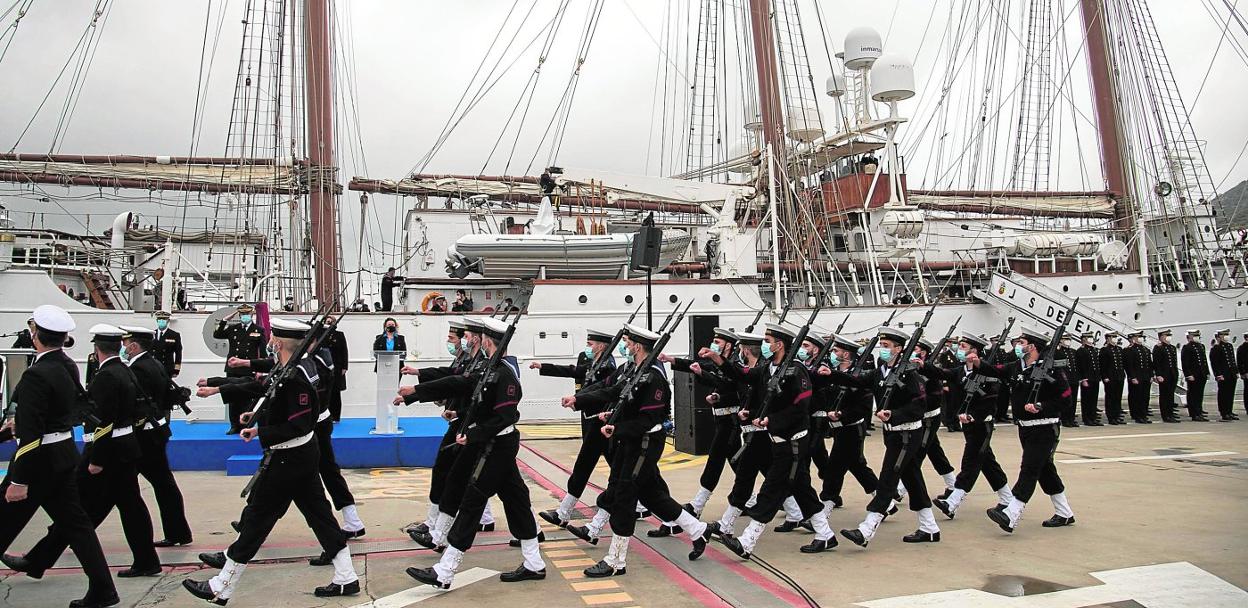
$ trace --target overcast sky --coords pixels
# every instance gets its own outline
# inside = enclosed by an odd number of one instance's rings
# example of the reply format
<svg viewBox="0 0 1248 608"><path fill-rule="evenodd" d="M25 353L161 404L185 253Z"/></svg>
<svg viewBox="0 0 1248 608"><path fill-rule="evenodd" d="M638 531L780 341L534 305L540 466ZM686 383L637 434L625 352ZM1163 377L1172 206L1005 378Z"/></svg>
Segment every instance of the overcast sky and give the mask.
<svg viewBox="0 0 1248 608"><path fill-rule="evenodd" d="M223 154L241 41L244 1L140 0L114 1L96 32L99 40L70 119L54 149L60 153L179 155L189 153L201 52L208 56L208 82L199 155ZM355 97L359 126L338 130L343 182L352 175L398 177L415 167L437 137L514 3L510 0L359 0L338 3L339 87L347 100L346 75L353 79ZM690 79L682 42L670 43L667 24L698 21L692 0L607 0L584 65L557 163L635 173L662 173L658 158L674 153L658 141L663 130L661 90ZM516 42L502 63L516 62L459 127L426 169L433 173L524 172L563 93L592 1L573 0L547 57L525 126L512 155L515 122L495 153L489 154L529 80L558 0L518 0L493 57L515 31ZM1202 139L1213 180L1225 189L1248 177L1248 160L1236 161L1248 139L1248 114L1241 109L1248 94L1248 63L1227 42L1219 49L1223 26L1204 7L1215 4L1227 18L1223 2L1210 0L1155 0L1149 3L1187 103L1200 96L1191 114L1193 127ZM15 31L6 28L0 49L9 44L0 64L0 147L31 153L49 151L76 66L72 61L50 95L49 90L82 36L97 0L36 1ZM939 49L953 0L880 0L873 2L819 0L832 52L838 50L848 29L868 25L887 35L886 50L915 59L920 98L901 104L906 116L930 106L946 70ZM0 186L0 198L9 209L41 211L48 226L100 232L118 209L134 210L167 225L182 210L136 201L124 205L76 200L32 201L8 185ZM799 0L811 69L819 87L829 71L821 29L812 0ZM393 198L375 197L377 211L368 223L388 241L399 212ZM354 243L358 220L357 197L343 198L344 240ZM1079 188L1077 154L1067 153L1054 162L1062 164L1062 187ZM936 155L927 143L910 150L911 186L921 179L919 168ZM986 11L1011 4L1000 0L956 0L957 10ZM1082 109L1068 112L1071 125L1087 119L1090 106L1080 101ZM1085 62L1079 59L1071 76L1086 83ZM1093 132L1085 121L1078 129L1086 149ZM1248 44L1248 33L1231 26L1236 41ZM548 156L543 148L530 172L539 171ZM1076 0L1052 0L1068 13ZM1086 84L1071 84L1072 95L1086 94ZM66 195L65 189L45 187L47 195ZM688 36L689 27L678 24L676 38ZM917 116L910 128L916 132L925 117ZM1075 130L1066 130L1063 139L1070 145ZM205 18L210 24L206 49L204 43ZM15 15L9 14L0 25L8 28ZM1072 54L1081 39L1073 32ZM826 116L832 112L819 91ZM1026 3L1013 0L1014 12ZM536 40L526 54L518 50ZM724 53L736 54L735 42Z"/></svg>

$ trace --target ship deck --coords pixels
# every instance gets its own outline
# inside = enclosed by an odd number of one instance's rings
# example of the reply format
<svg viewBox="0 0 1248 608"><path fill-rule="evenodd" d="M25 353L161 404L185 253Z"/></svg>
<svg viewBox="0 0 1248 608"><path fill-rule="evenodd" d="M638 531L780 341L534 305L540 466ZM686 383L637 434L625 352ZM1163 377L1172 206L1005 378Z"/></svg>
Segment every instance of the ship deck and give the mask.
<svg viewBox="0 0 1248 608"><path fill-rule="evenodd" d="M796 549L810 540L808 532L766 533L755 553L798 583L819 605L897 608L912 606L1027 606L1199 607L1248 605L1248 535L1243 526L1248 508L1248 423L1183 423L1065 429L1057 457L1078 522L1069 528L1045 529L1039 523L1051 514L1050 504L1039 491L1014 535L1004 535L982 512L995 501L982 480L953 521L936 514L944 536L939 544L907 545L899 539L914 529L914 517L904 510L884 523L868 550L844 542L835 551L805 556ZM494 573L513 569L521 561L517 550L508 548L502 507L494 500L500 530L482 534L464 561L457 588L445 593L415 584L402 570L435 563L436 555L409 541L399 528L424 516L429 470L400 468L346 471L369 533L350 545L366 589L359 597L322 600L311 595L312 587L328 583L332 571L305 564L319 549L297 512L284 517L246 575L230 607L477 606L502 599L508 606L678 607L719 606L779 607L808 605L792 588L753 562L743 562L715 542L701 560L688 563L686 538L649 539L644 535L656 522L641 523L630 551L627 576L586 581L580 571L603 556L607 542L592 547L548 525L542 551L549 567L546 581L506 585L497 581ZM179 472L197 542L190 546L160 550L167 568L162 577L117 580L123 606L175 608L205 605L180 588L184 578L205 579L216 572L198 565L198 552L222 550L235 537L228 526L242 508L238 493L246 479L215 472ZM578 446L575 424L525 425L519 461L537 511L555 506ZM0 606L31 608L65 605L82 594L86 584L70 553L41 581L0 570ZM703 458L669 449L660 468L680 503L696 491ZM113 568L126 567L130 558L115 514L100 527L100 536ZM836 530L857 525L867 500L850 478L846 483L845 506L830 517ZM993 446L1012 480L1021 454L1014 431L1001 427ZM25 552L45 529L46 519L39 513L8 551ZM729 472L708 506L705 518L718 517L724 507ZM961 436L942 431L940 437L951 460L961 456ZM599 466L584 499L590 500L606 482L606 466ZM867 457L877 467L883 448L877 432L868 442ZM941 488L940 479L925 465L929 488Z"/></svg>

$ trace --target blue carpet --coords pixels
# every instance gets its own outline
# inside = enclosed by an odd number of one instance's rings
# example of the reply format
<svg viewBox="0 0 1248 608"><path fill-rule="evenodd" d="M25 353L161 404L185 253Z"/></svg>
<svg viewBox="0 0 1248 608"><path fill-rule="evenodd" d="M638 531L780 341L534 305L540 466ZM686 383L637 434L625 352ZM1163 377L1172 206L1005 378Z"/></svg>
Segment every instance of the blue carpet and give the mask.
<svg viewBox="0 0 1248 608"><path fill-rule="evenodd" d="M335 426L332 440L337 461L344 468L411 467L431 467L448 424L440 417L400 418L403 434L392 436L376 436L369 433L376 421L371 418L345 418ZM175 470L192 470L225 471L230 456L262 454L258 441L244 442L236 435L225 435L228 426L223 422L197 422L192 424L178 419L170 423L173 435L167 450L171 466ZM16 448L15 442L0 443L0 460L10 460ZM81 451L80 429L76 429L75 437Z"/></svg>

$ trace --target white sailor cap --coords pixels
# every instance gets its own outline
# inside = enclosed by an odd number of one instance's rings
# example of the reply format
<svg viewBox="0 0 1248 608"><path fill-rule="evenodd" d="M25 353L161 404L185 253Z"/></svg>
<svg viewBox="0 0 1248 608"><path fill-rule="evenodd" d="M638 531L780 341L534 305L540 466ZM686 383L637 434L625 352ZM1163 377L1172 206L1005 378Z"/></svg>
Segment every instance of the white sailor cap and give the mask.
<svg viewBox="0 0 1248 608"><path fill-rule="evenodd" d="M1202 332L1197 328L1187 329L1186 334L1187 336L1200 337Z"/></svg>
<svg viewBox="0 0 1248 608"><path fill-rule="evenodd" d="M155 330L146 327L122 325L117 327L124 332L123 338L138 341L149 341L154 339Z"/></svg>
<svg viewBox="0 0 1248 608"><path fill-rule="evenodd" d="M90 328L89 333L93 334L92 342L118 344L122 340L125 330L116 326L101 323L95 325Z"/></svg>
<svg viewBox="0 0 1248 608"><path fill-rule="evenodd" d="M902 345L909 340L911 336L910 333L898 328L886 326L881 326L878 330L879 337L882 339L888 339Z"/></svg>
<svg viewBox="0 0 1248 608"><path fill-rule="evenodd" d="M643 345L652 346L659 340L660 334L654 332L631 324L626 323L623 328L631 341L642 343Z"/></svg>
<svg viewBox="0 0 1248 608"><path fill-rule="evenodd" d="M1039 347L1044 347L1047 343L1049 339L1048 332L1039 328L1024 326L1019 331L1018 337L1027 340L1029 344Z"/></svg>
<svg viewBox="0 0 1248 608"><path fill-rule="evenodd" d="M615 334L604 331L593 329L589 329L587 332L587 340L605 343L611 343L615 339Z"/></svg>
<svg viewBox="0 0 1248 608"><path fill-rule="evenodd" d="M67 333L75 329L76 325L71 316L63 308L53 305L42 305L33 310L32 319L37 327L49 332L60 333Z"/></svg>
<svg viewBox="0 0 1248 608"><path fill-rule="evenodd" d="M796 338L797 331L788 326L772 323L765 323L765 334L784 340L787 342Z"/></svg>
<svg viewBox="0 0 1248 608"><path fill-rule="evenodd" d="M449 330L457 335L462 336L466 329L466 326L463 319L450 319L448 322Z"/></svg>
<svg viewBox="0 0 1248 608"><path fill-rule="evenodd" d="M921 338L918 342L918 346L923 348L926 352L931 353L935 350L935 345L927 339Z"/></svg>
<svg viewBox="0 0 1248 608"><path fill-rule="evenodd" d="M758 334L739 332L735 335L737 335L739 343L744 346L757 345L761 344L764 338L764 336Z"/></svg>
<svg viewBox="0 0 1248 608"><path fill-rule="evenodd" d="M861 347L856 340L847 336L839 334L833 334L827 338L831 339L836 347L852 352L856 353Z"/></svg>
<svg viewBox="0 0 1248 608"><path fill-rule="evenodd" d="M815 333L808 332L802 341L809 342L819 349L823 348L826 342L824 338L820 336Z"/></svg>
<svg viewBox="0 0 1248 608"><path fill-rule="evenodd" d="M987 349L990 345L989 340L982 336L971 333L965 333L960 337L959 341L969 344L973 347L980 350Z"/></svg>
<svg viewBox="0 0 1248 608"><path fill-rule="evenodd" d="M717 327L713 329L714 338L715 337L719 338L731 344L734 344L738 342L740 338L736 333L728 329Z"/></svg>
<svg viewBox="0 0 1248 608"><path fill-rule="evenodd" d="M488 336L495 339L500 339L504 337L510 325L505 322L489 317L481 319L481 325L483 329L483 333Z"/></svg>
<svg viewBox="0 0 1248 608"><path fill-rule="evenodd" d="M270 325L273 335L278 338L297 339L303 339L312 326L304 322L290 319L275 318L270 320Z"/></svg>
<svg viewBox="0 0 1248 608"><path fill-rule="evenodd" d="M482 320L486 317L471 317L465 316L463 322L466 331L481 334L479 333L484 333L485 327Z"/></svg>

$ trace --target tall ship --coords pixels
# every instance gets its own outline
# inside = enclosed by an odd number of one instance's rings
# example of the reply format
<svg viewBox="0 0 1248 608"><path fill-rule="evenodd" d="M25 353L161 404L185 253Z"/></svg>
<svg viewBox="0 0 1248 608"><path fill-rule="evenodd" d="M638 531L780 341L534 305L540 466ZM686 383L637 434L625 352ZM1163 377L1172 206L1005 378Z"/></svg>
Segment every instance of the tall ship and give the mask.
<svg viewBox="0 0 1248 608"><path fill-rule="evenodd" d="M1218 194L1147 0L1028 0L992 16L955 1L943 31L927 31L915 57L892 51L876 22L833 35L834 6L788 0L668 2L661 31L647 36L658 52L651 108L614 107L615 113L650 112L659 126L645 176L581 164L561 148L568 138L592 137L593 124L573 121L576 104L605 102L578 87L583 72L631 58L593 53L596 33L625 19L616 3L544 4L503 17L463 92L420 90L419 95L460 96L434 141L412 142L413 169L398 176L342 175L343 157L360 158L358 88L346 3L323 0L246 1L225 149L213 157L193 146L185 156L124 149L92 154L12 151L0 155L0 199L158 201L177 209L209 209L210 215L159 225L132 211L78 233L26 226L0 211L0 330L17 331L38 304L57 303L78 317L80 332L96 323L146 324L156 310L169 310L185 341L181 382L220 373L224 355L211 332L241 302L262 303L275 315L306 315L325 307L340 310L352 355L343 415L372 416L375 398L370 349L385 317L397 318L413 362L443 364L447 318L513 307L525 310L511 349L522 361L571 362L590 329L612 330L632 315L656 326L675 307L692 306L668 349L674 356L694 352L713 327L743 329L761 311L773 322L787 306L796 319L819 307L814 329L864 336L886 321L912 328L932 308L934 326L995 335L1008 316L1054 328L1077 297L1074 333L1169 329L1248 331L1248 267L1242 235L1219 225L1213 203ZM457 172L436 172L439 151L471 121L501 123L496 140L481 141L482 161ZM567 383L539 376L525 366L525 418L558 419L576 415L558 404ZM508 74L526 81L508 116L484 116L478 107ZM78 50L66 107L79 103L80 76L93 59L94 33ZM381 276L394 267L393 309L379 312ZM219 421L225 414L220 402L204 401L192 416ZM460 292L474 303L469 313L444 309ZM553 55L556 41L580 40L569 58ZM99 2L90 27L105 28L109 2ZM534 101L550 90L563 91L553 108ZM393 220L378 217L380 200L396 209ZM348 220L357 238L343 238Z"/></svg>

